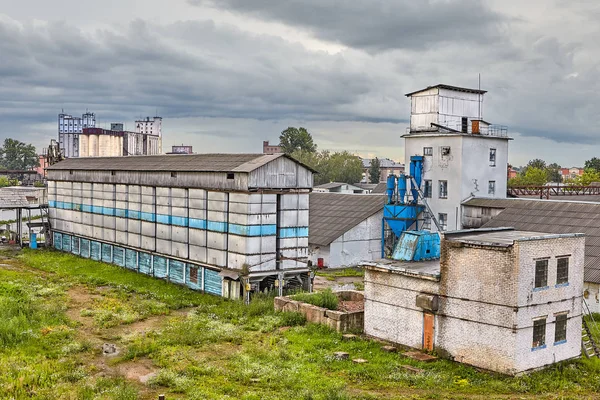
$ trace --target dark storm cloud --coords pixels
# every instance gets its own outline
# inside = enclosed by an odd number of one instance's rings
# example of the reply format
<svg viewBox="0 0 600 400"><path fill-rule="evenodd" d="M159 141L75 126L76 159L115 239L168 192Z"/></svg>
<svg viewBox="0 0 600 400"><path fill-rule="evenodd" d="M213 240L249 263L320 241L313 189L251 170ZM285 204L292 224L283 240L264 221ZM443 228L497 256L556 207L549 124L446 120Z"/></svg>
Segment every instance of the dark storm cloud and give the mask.
<svg viewBox="0 0 600 400"><path fill-rule="evenodd" d="M504 38L503 25L507 18L491 10L481 0L355 0L341 2L337 0L291 0L281 1L259 0L189 0L190 4L215 7L243 14L251 15L259 19L271 20L308 30L316 37L328 41L341 43L350 47L376 51L395 49L421 49L443 43L460 41L466 43L491 43Z"/></svg>

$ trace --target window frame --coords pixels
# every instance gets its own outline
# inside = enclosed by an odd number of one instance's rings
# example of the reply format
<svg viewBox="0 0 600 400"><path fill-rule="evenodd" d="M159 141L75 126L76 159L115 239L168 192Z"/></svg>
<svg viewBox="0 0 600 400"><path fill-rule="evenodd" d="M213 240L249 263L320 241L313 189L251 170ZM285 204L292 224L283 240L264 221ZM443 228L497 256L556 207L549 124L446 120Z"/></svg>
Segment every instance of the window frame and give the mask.
<svg viewBox="0 0 600 400"><path fill-rule="evenodd" d="M426 156L433 156L433 147L423 147L423 155Z"/></svg>
<svg viewBox="0 0 600 400"><path fill-rule="evenodd" d="M446 180L439 180L438 183L438 198L443 199L447 199L448 197L448 181ZM442 184L444 184L444 190L442 190Z"/></svg>
<svg viewBox="0 0 600 400"><path fill-rule="evenodd" d="M555 328L554 343L555 345L565 343L567 342L567 331L568 319L568 315L566 312L555 315Z"/></svg>
<svg viewBox="0 0 600 400"><path fill-rule="evenodd" d="M497 149L495 148L490 148L489 151L489 162L491 167L496 167L497 161Z"/></svg>
<svg viewBox="0 0 600 400"><path fill-rule="evenodd" d="M540 290L548 288L548 269L549 259L541 259L535 260L534 281L534 290ZM541 273L541 267L545 268L544 269L543 274L538 276L539 272ZM539 276L539 284L538 282L538 278ZM543 264L538 263L544 263Z"/></svg>
<svg viewBox="0 0 600 400"><path fill-rule="evenodd" d="M556 268L556 285L559 286L564 285L568 285L569 281L569 257L565 256L561 256L563 257L557 257L556 260L557 263ZM566 266L562 266L566 269L566 273L560 274L561 262L566 262Z"/></svg>
<svg viewBox="0 0 600 400"><path fill-rule="evenodd" d="M533 320L532 345L532 350L541 349L546 347L546 324L547 318L543 317L539 318Z"/></svg>
<svg viewBox="0 0 600 400"><path fill-rule="evenodd" d="M488 181L488 195L495 195L496 183L496 181Z"/></svg>
<svg viewBox="0 0 600 400"><path fill-rule="evenodd" d="M447 226L448 220L447 213L438 213L438 222L442 231L447 231ZM443 218L441 217L444 216ZM443 224L442 222L443 220Z"/></svg>
<svg viewBox="0 0 600 400"><path fill-rule="evenodd" d="M423 193L425 198L432 198L433 187L432 180L424 180L424 189Z"/></svg>

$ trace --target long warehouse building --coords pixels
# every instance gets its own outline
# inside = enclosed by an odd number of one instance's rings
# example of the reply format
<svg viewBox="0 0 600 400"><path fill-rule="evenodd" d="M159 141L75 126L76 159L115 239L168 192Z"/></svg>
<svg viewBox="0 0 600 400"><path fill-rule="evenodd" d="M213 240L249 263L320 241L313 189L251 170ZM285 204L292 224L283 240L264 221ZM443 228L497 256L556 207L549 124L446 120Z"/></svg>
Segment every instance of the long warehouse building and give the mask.
<svg viewBox="0 0 600 400"><path fill-rule="evenodd" d="M284 154L193 154L122 157L70 158L48 168L48 199L54 248L89 258L114 264L225 297L237 298L247 290L261 291L277 285L308 288L308 245L309 193L312 189L314 172L311 168Z"/></svg>

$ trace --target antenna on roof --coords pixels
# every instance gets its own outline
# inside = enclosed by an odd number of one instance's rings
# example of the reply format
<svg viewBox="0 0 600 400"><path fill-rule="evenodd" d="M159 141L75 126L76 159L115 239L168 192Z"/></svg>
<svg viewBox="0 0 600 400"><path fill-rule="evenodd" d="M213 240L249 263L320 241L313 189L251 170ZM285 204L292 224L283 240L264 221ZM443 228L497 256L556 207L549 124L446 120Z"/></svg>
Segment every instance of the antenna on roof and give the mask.
<svg viewBox="0 0 600 400"><path fill-rule="evenodd" d="M479 72L478 77L478 87L479 91L478 96L478 119L480 120L482 119L481 112L481 75Z"/></svg>

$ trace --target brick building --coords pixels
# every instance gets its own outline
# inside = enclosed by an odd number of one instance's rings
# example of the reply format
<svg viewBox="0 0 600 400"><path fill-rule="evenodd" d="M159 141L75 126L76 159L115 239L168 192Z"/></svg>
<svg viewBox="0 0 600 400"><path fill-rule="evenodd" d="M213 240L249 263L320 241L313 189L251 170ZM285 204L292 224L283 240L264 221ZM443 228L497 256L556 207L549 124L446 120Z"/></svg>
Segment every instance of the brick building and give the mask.
<svg viewBox="0 0 600 400"><path fill-rule="evenodd" d="M365 334L412 347L434 350L455 360L482 368L508 374L514 374L534 370L559 361L580 357L581 343L584 242L583 234L549 234L501 228L447 233L442 239L440 260L417 262L382 261L365 264Z"/></svg>
<svg viewBox="0 0 600 400"><path fill-rule="evenodd" d="M263 154L275 154L282 153L284 152L282 146L278 145L273 145L268 142L270 141L263 141Z"/></svg>

